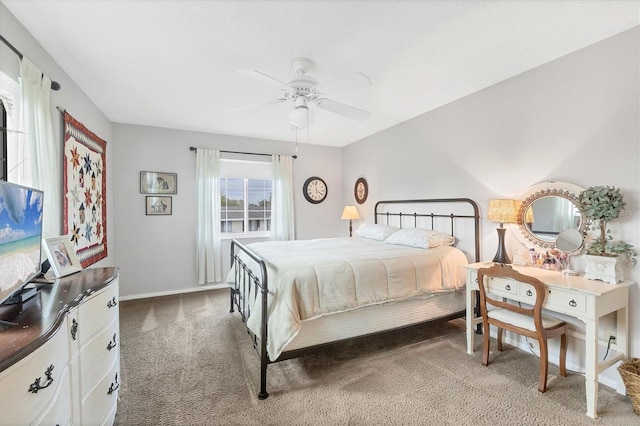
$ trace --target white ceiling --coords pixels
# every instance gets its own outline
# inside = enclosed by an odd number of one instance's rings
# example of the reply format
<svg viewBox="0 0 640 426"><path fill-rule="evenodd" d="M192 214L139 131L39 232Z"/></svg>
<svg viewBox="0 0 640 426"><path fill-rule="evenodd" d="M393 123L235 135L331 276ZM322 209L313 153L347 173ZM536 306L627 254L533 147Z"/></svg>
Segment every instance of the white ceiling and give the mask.
<svg viewBox="0 0 640 426"><path fill-rule="evenodd" d="M315 61L309 74L323 82L362 71L374 84L367 90L336 86L325 96L372 112L366 122L352 121L324 110L315 110L315 120L309 128L309 143L336 146L346 145L625 30L640 24L640 3L636 1L278 1L30 1L2 0L3 3L112 122L116 122L290 141L296 141L296 133L290 129L287 115L292 106L285 104L232 113L228 109L278 98L281 90L238 74L236 70L255 69L285 82L292 74L290 60L301 55ZM298 135L300 142L307 142L305 130Z"/></svg>

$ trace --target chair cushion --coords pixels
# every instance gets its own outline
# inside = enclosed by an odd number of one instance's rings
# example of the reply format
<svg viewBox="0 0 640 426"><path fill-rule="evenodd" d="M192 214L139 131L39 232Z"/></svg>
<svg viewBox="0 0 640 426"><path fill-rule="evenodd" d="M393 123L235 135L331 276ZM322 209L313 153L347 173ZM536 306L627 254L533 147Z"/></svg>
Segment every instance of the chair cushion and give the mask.
<svg viewBox="0 0 640 426"><path fill-rule="evenodd" d="M533 317L528 315L518 313L502 308L497 308L488 312L488 317L532 331L536 331ZM556 318L542 315L543 328L551 328L563 323L564 322Z"/></svg>

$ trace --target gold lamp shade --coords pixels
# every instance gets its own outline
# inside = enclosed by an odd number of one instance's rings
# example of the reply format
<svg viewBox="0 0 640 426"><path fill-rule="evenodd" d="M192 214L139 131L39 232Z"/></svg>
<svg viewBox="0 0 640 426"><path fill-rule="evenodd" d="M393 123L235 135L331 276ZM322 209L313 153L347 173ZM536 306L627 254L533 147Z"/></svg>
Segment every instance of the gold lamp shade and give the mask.
<svg viewBox="0 0 640 426"><path fill-rule="evenodd" d="M487 215L490 221L500 223L500 227L496 228L499 238L497 251L493 261L497 263L510 264L511 261L506 251L504 239L506 229L503 226L504 223L517 223L517 218L518 204L516 200L508 199L494 199L489 201L489 207Z"/></svg>
<svg viewBox="0 0 640 426"><path fill-rule="evenodd" d="M488 219L492 222L503 223L517 223L517 214L518 206L516 200L506 199L494 199L489 201Z"/></svg>

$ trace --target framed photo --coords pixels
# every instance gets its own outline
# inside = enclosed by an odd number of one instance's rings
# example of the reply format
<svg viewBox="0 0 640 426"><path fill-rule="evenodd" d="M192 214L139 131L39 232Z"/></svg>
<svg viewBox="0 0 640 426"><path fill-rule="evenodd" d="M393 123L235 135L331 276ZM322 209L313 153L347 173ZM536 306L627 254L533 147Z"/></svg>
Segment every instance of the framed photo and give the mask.
<svg viewBox="0 0 640 426"><path fill-rule="evenodd" d="M56 277L59 278L69 275L82 270L82 267L71 244L71 242L67 236L61 236L59 237L48 238L43 240L43 244L47 257Z"/></svg>
<svg viewBox="0 0 640 426"><path fill-rule="evenodd" d="M172 215L172 197L168 196L146 196L146 215Z"/></svg>
<svg viewBox="0 0 640 426"><path fill-rule="evenodd" d="M140 193L145 194L177 194L177 173L166 173L158 172L140 171Z"/></svg>

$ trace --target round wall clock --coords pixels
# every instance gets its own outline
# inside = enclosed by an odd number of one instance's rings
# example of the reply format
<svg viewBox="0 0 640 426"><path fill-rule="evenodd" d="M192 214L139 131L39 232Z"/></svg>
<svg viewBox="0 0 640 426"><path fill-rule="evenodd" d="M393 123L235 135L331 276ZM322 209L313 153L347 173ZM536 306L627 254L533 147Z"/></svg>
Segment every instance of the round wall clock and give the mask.
<svg viewBox="0 0 640 426"><path fill-rule="evenodd" d="M363 178L359 178L356 182L354 188L354 195L356 200L360 205L366 201L368 194L368 186L366 180Z"/></svg>
<svg viewBox="0 0 640 426"><path fill-rule="evenodd" d="M314 176L307 179L303 186L303 193L306 200L311 203L316 204L320 203L326 199L328 190L327 191L327 186L324 180L319 177Z"/></svg>

